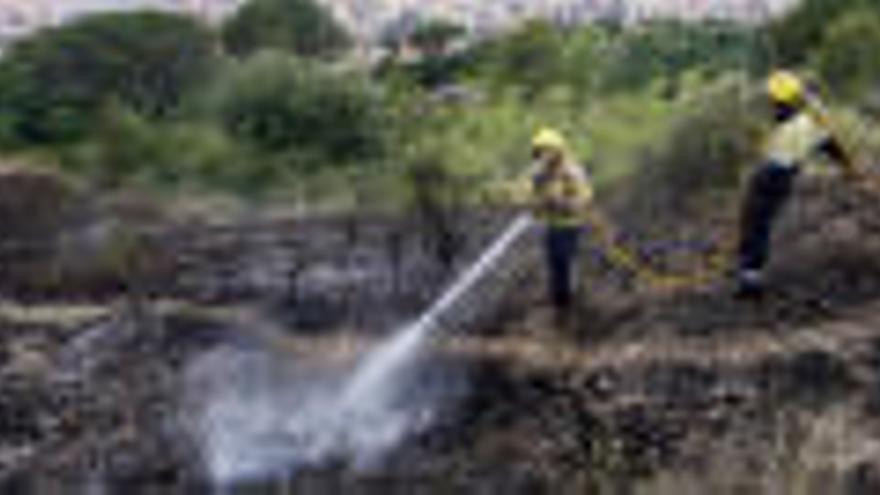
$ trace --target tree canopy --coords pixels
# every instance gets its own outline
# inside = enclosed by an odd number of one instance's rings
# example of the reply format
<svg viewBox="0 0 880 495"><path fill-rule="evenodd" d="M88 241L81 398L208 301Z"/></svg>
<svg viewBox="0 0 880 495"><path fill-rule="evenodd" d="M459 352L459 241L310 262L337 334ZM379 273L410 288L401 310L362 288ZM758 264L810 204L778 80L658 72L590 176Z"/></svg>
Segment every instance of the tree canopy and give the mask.
<svg viewBox="0 0 880 495"><path fill-rule="evenodd" d="M806 62L810 55L813 48L823 43L828 27L838 18L845 13L855 11L869 11L880 12L880 4L874 0L804 0L797 8L773 23L770 27L770 33L778 63L782 65L797 65Z"/></svg>
<svg viewBox="0 0 880 495"><path fill-rule="evenodd" d="M177 108L185 94L204 79L215 63L215 43L211 34L194 20L173 14L145 13L115 13L92 16L70 24L42 31L12 46L0 64L0 138L23 143L55 142L75 139L92 129L102 107L112 101L117 101L146 116L161 117Z"/></svg>
<svg viewBox="0 0 880 495"><path fill-rule="evenodd" d="M880 14L864 9L858 9L842 16L829 27L823 43L816 51L816 63L823 77L838 93L851 97L880 84L880 58L876 55L880 49Z"/></svg>
<svg viewBox="0 0 880 495"><path fill-rule="evenodd" d="M289 154L296 161L329 161L335 163L369 159L380 153L383 128L381 103L361 78L336 75L316 65L277 51L267 51L234 64L218 78L205 98L204 107L209 116L220 124L232 135L272 153Z"/></svg>
<svg viewBox="0 0 880 495"><path fill-rule="evenodd" d="M222 30L224 44L228 51L237 55L247 55L262 49L273 48L292 52L300 56L311 57L326 57L335 55L350 46L350 38L345 29L336 22L332 15L312 0L251 0L240 8L238 12L225 23Z"/></svg>

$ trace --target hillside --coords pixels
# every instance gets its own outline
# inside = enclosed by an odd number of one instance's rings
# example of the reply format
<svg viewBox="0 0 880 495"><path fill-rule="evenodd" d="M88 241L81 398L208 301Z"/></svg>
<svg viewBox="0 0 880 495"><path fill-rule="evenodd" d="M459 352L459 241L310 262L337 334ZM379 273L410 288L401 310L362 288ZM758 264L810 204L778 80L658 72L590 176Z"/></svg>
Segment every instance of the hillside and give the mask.
<svg viewBox="0 0 880 495"><path fill-rule="evenodd" d="M78 18L106 9L162 8L220 19L236 1L0 1L0 43L56 22L0 56L0 493L129 494L574 494L880 495L880 148L880 4L875 0L810 0L773 22L749 24L768 13L753 0L636 0L349 0L326 3L361 40L352 46L337 22L315 4L270 0L217 29L188 17L146 11ZM770 219L770 206L782 200L762 294L736 293L744 229ZM558 249L574 253L571 305L561 312L549 302ZM487 39L463 39L459 27L443 22L417 24L425 17L452 17ZM388 49L395 53L376 64L342 63ZM776 184L781 164L798 171L796 182ZM407 34L398 47L370 43L388 34ZM571 187L581 171L594 187ZM668 16L695 22L638 22ZM588 22L607 16L636 24ZM538 14L555 22L518 22Z"/></svg>
<svg viewBox="0 0 880 495"><path fill-rule="evenodd" d="M477 318L464 328L445 322L418 364L404 374L405 398L374 434L395 436L396 424L409 434L395 448L367 461L347 455L363 438L345 439L314 463L303 450L320 431L296 432L297 411L312 390L349 369L399 323L418 313L447 279L448 271L421 248L424 232L410 218L352 216L297 222L252 213L242 218L163 216L157 208L149 217L130 208L85 211L67 233L66 247L79 255L36 250L4 251L3 266L14 267L0 287L0 336L5 350L0 365L0 413L6 418L0 448L0 489L25 492L63 486L66 493L120 492L136 487L164 492L281 493L349 490L370 494L405 487L431 493L478 489L480 493L610 493L781 493L870 494L880 489L877 434L880 267L877 262L876 200L849 191L833 178L811 178L799 187L797 214L785 221L782 247L788 255L773 266L781 288L761 304L732 301L723 283L675 291L632 287L626 274L597 260L588 267L589 296L583 299L576 325L561 329L544 312L530 244L523 244L487 290L465 301L458 316L477 308ZM139 282L126 288L90 275L89 234L108 224L138 226L152 254L138 263ZM55 256L68 256L62 293L44 293L26 283L29 271L56 263ZM469 250L457 263L463 267L503 225L504 216L469 217ZM40 223L19 225L39 240Z"/></svg>

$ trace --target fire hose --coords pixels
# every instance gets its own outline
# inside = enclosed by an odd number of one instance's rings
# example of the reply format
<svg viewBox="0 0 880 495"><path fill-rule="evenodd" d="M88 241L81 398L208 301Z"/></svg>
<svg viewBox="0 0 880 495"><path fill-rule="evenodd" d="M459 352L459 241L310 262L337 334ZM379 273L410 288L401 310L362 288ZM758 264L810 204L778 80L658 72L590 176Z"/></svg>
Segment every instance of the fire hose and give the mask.
<svg viewBox="0 0 880 495"><path fill-rule="evenodd" d="M636 279L653 288L668 290L683 290L703 286L722 277L730 268L736 243L736 236L725 237L711 255L707 256L703 263L704 267L691 273L679 273L665 272L643 261L637 252L617 241L613 224L603 213L594 208L587 217L587 224L600 245L601 251L613 265L635 275Z"/></svg>

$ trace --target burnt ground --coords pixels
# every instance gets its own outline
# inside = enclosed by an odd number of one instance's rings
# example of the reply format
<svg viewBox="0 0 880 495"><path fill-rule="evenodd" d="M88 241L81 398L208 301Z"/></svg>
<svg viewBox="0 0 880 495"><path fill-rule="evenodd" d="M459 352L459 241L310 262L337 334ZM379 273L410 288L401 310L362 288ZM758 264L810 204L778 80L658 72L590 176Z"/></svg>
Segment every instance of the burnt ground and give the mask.
<svg viewBox="0 0 880 495"><path fill-rule="evenodd" d="M376 465L357 470L343 461L237 488L242 493L594 493L877 493L880 488L880 244L876 200L848 194L822 181L805 185L784 226L772 274L777 289L762 303L733 301L723 281L683 291L642 287L598 256L589 256L581 305L569 325L556 325L542 304L540 275L530 241L445 326L424 368L466 377L468 391L443 411L431 428L410 438ZM120 237L94 234L111 222L106 211L84 214L61 243L78 254L75 265L53 236L31 235L51 248L4 250L0 313L0 483L9 493L194 493L210 491L200 453L180 421L180 382L188 363L218 348L262 349L283 359L347 360L417 313L503 223L506 215L475 216L439 238L419 219L350 217L302 222L248 216L217 222L156 218L134 222L151 226L133 236L137 249L131 254L124 243L123 272L96 262L102 246ZM708 216L701 234L714 235L730 225ZM48 263L64 276L51 284L42 279Z"/></svg>

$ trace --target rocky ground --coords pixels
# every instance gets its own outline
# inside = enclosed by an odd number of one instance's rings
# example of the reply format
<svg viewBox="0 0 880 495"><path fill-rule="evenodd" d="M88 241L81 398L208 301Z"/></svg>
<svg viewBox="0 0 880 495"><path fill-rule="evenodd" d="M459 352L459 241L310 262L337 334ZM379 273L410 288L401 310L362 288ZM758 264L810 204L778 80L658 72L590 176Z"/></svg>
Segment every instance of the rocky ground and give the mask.
<svg viewBox="0 0 880 495"><path fill-rule="evenodd" d="M777 258L772 275L779 288L760 304L732 301L723 282L680 291L643 287L595 255L588 264L583 302L570 325L556 326L543 307L532 244L528 242L435 339L422 368L443 380L463 384L431 425L370 466L351 466L345 459L229 489L244 493L451 493L877 493L880 489L880 245L876 201L819 181L806 183L780 237L784 255ZM9 493L190 493L211 491L202 453L186 426L185 380L190 364L220 348L256 350L276 359L348 363L425 305L453 272L471 258L504 221L503 214L474 219L440 239L425 233L417 220L352 217L299 222L262 215L240 215L219 221L165 216L144 207L97 206L79 211L47 203L45 217L4 232L0 292L0 485ZM51 211L78 211L72 217L52 218ZM706 225L707 235L729 225Z"/></svg>

